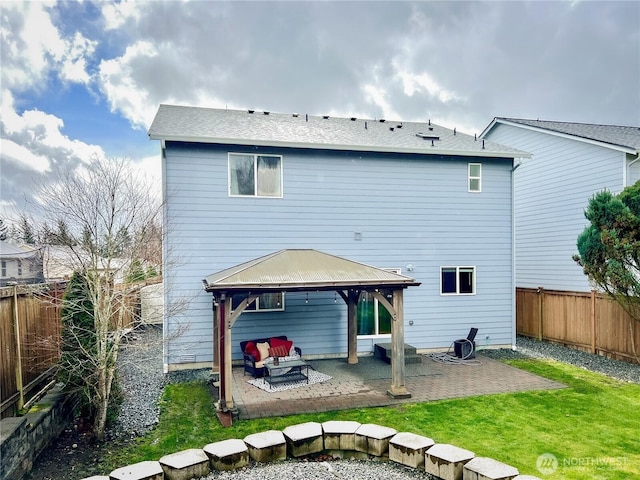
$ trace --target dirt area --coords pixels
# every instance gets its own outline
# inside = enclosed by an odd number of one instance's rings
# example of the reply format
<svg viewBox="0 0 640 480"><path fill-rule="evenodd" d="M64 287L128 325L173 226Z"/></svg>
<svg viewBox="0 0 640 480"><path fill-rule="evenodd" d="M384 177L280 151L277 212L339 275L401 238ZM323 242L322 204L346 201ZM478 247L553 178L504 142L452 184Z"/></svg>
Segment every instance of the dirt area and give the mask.
<svg viewBox="0 0 640 480"><path fill-rule="evenodd" d="M77 480L96 475L108 475L109 472L99 471L99 464L106 449L112 446L112 443L100 443L96 442L89 428L85 427L80 418L71 423L63 432L50 446L43 450L36 460L32 470L25 480Z"/></svg>

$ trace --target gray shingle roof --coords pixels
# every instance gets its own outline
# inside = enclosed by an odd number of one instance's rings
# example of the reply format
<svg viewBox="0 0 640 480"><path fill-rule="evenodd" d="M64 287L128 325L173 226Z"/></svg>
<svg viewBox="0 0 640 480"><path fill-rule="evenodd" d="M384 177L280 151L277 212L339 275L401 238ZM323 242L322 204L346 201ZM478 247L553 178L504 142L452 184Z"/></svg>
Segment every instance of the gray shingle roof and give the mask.
<svg viewBox="0 0 640 480"><path fill-rule="evenodd" d="M605 125L551 121L518 119L514 118L498 117L496 121L502 120L518 124L542 129L594 141L634 150L640 152L640 127L634 126L627 126Z"/></svg>
<svg viewBox="0 0 640 480"><path fill-rule="evenodd" d="M156 140L245 145L255 145L364 151L498 157L529 157L528 153L485 140L483 149L483 140L427 122L409 122L315 116L304 114L286 114L257 111L231 110L169 105L161 105L149 130L149 137Z"/></svg>

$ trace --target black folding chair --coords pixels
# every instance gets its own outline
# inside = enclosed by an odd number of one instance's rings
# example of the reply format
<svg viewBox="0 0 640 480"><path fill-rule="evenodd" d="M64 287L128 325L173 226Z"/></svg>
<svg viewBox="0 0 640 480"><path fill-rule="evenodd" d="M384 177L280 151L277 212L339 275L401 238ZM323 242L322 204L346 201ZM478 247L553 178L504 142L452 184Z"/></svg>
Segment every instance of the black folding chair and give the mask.
<svg viewBox="0 0 640 480"><path fill-rule="evenodd" d="M459 339L454 341L454 353L456 357L463 359L471 359L475 358L476 343L474 341L478 331L478 328L471 328L469 333L465 339Z"/></svg>

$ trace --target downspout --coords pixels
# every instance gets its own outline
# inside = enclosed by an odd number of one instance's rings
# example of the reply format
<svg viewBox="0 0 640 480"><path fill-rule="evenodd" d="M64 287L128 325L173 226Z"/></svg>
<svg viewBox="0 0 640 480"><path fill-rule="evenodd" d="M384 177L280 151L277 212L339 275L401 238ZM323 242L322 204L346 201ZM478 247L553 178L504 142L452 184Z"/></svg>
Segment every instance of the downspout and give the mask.
<svg viewBox="0 0 640 480"><path fill-rule="evenodd" d="M515 219L515 171L521 164L521 162L514 165L511 171L511 217L512 239L512 250L511 254L512 258L512 302L512 337L511 341L512 345L512 350L516 350L516 270L516 245L515 226L516 228Z"/></svg>

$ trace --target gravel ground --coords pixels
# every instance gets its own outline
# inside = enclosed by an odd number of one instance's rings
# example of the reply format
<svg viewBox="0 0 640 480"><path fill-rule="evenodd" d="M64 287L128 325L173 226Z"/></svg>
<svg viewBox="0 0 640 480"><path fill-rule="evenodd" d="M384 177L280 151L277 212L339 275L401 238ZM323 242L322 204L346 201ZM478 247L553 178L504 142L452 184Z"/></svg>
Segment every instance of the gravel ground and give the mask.
<svg viewBox="0 0 640 480"><path fill-rule="evenodd" d="M437 479L428 473L402 466L393 462L384 462L372 460L335 460L316 462L306 462L294 460L287 461L270 464L251 464L246 468L237 471L225 472L214 472L200 480L254 480L258 478L262 480L320 480L339 479L362 480L378 480L383 479L390 480Z"/></svg>
<svg viewBox="0 0 640 480"><path fill-rule="evenodd" d="M615 360L566 347L556 344L518 336L517 341L517 350L513 351L509 349L491 350L480 350L481 354L491 358L498 359L541 358L552 359L615 378L619 380L635 383L640 383L640 365Z"/></svg>

